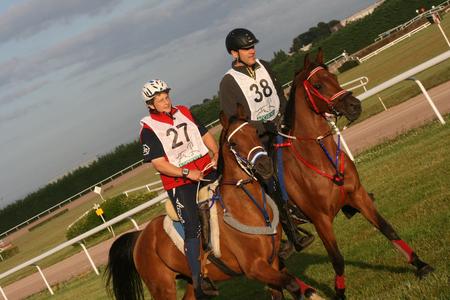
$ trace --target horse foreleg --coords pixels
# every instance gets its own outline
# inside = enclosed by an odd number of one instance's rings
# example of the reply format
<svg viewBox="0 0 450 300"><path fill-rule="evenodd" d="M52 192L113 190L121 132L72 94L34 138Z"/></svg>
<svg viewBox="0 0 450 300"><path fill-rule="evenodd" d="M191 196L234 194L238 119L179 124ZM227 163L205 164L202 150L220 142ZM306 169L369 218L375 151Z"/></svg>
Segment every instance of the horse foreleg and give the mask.
<svg viewBox="0 0 450 300"><path fill-rule="evenodd" d="M188 283L186 286L185 293L182 299L185 300L195 300L195 294L194 289L192 284Z"/></svg>
<svg viewBox="0 0 450 300"><path fill-rule="evenodd" d="M410 246L406 242L402 240L390 224L379 214L374 205L374 204L369 196L362 187L359 192L353 195L355 202L358 206L358 208L363 216L381 232L394 246L397 249L406 257L408 263L416 267L416 274L420 279L434 270L431 266L421 260Z"/></svg>
<svg viewBox="0 0 450 300"><path fill-rule="evenodd" d="M335 271L335 285L336 299L346 299L345 292L345 281L344 272L345 266L344 259L342 255L339 250L333 229L332 222L328 216L323 216L322 218L314 222L316 230L322 241L332 263L333 267Z"/></svg>
<svg viewBox="0 0 450 300"><path fill-rule="evenodd" d="M321 299L316 293L315 289L314 289L299 279L293 276L286 272L282 272L270 265L263 258L254 260L249 268L245 270L247 277L254 279L267 284L274 287L279 290L286 289L290 292L294 299L301 299L304 297L315 299Z"/></svg>

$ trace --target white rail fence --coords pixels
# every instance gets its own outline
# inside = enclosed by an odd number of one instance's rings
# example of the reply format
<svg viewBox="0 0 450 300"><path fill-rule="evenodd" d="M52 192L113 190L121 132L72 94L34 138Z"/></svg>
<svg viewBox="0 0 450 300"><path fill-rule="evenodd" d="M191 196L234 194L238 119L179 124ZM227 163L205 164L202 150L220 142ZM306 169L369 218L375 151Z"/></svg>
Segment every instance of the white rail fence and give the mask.
<svg viewBox="0 0 450 300"><path fill-rule="evenodd" d="M382 47L381 47L367 55L363 57L359 58L357 58L360 63L361 63L367 60L385 50L406 39L426 28L431 25L430 23L426 23L405 34L387 44Z"/></svg>
<svg viewBox="0 0 450 300"><path fill-rule="evenodd" d="M445 7L449 6L450 2L450 0L447 0L427 11L420 14L406 22L402 24L388 30L378 35L378 36L375 40L375 41L379 41L387 37L393 33L400 31L406 28L415 22L423 18L429 17L433 14L441 11L445 9Z"/></svg>
<svg viewBox="0 0 450 300"><path fill-rule="evenodd" d="M166 192L149 201L123 214L112 219L97 227L54 248L5 272L0 275L0 279L4 278L24 268L32 265L36 266L39 272L39 267L35 264L45 258L63 249L76 243L80 244L92 266L93 270L98 274L98 271L91 258L86 248L82 242L82 240L123 220L157 203L162 201L167 198ZM436 56L436 57L413 68L385 82L358 96L358 98L362 101L404 80L413 80L420 85L418 80L412 77L414 75L446 60L450 58L450 50ZM5 300L8 299L3 289L0 286L0 292ZM438 117L443 124L440 113L436 110ZM135 221L131 219L136 229L139 229ZM40 273L44 281L46 280L42 271ZM53 293L50 286L47 286L50 292ZM428 96L430 104L432 103L431 98ZM427 92L421 88L422 92ZM154 181L153 185L157 185Z"/></svg>
<svg viewBox="0 0 450 300"><path fill-rule="evenodd" d="M58 208L60 208L71 201L80 197L88 193L94 191L95 186L100 186L110 181L115 178L124 174L132 170L138 166L143 164L143 159L125 168L102 180L83 190L62 201L42 212L26 220L12 228L0 234L0 238L4 237L13 232L25 226Z"/></svg>
<svg viewBox="0 0 450 300"><path fill-rule="evenodd" d="M86 238L111 226L125 219L130 218L135 214L149 207L166 199L167 197L167 193L163 193L149 201L138 206L125 213L118 216L110 220L99 226L92 229L87 232L61 244L48 251L13 268L5 272L0 274L0 279L2 279L29 266L35 266L40 274L50 293L53 295L54 293L47 281L43 272L37 264L40 261L74 244L79 243L86 255L95 273L99 275L98 270L93 261L88 251L82 241ZM8 300L7 296L4 290L0 286L0 292L5 300ZM137 230L139 229L133 219L133 223Z"/></svg>
<svg viewBox="0 0 450 300"><path fill-rule="evenodd" d="M162 184L161 180L159 180L142 186L127 190L122 193L124 194L128 197L130 193L144 189L147 189L148 192L153 192L160 191L164 188L161 186L152 189L149 187L152 187L157 186Z"/></svg>

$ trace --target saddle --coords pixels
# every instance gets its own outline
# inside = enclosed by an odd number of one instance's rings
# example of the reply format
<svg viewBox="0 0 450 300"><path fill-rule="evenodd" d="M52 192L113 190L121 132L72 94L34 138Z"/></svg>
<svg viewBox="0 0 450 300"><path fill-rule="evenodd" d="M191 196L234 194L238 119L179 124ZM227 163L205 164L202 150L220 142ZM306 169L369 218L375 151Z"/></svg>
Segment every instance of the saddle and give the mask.
<svg viewBox="0 0 450 300"><path fill-rule="evenodd" d="M207 252L212 251L215 257L221 257L220 247L219 230L216 203L215 203L210 207L215 190L218 185L218 181L216 181L203 187L197 192L197 201L199 209L202 237L201 236L203 250ZM164 219L164 229L179 250L184 254L184 233L182 225L179 220L178 216L170 200L168 198L165 202L166 216Z"/></svg>

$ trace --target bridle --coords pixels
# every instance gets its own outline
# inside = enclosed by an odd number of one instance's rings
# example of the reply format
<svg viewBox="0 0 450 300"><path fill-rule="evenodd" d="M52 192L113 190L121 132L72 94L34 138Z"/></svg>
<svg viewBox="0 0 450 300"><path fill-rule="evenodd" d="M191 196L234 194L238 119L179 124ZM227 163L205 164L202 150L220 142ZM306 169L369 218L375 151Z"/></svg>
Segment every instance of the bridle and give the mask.
<svg viewBox="0 0 450 300"><path fill-rule="evenodd" d="M235 129L229 134L227 138L227 142L231 151L234 155L239 166L251 177L255 180L257 180L254 169L256 160L262 155L268 156L268 154L262 146L255 146L248 152L247 157L244 157L238 153L239 152L235 149L236 143L231 142L231 138L241 129L245 126L249 124L248 122L244 122Z"/></svg>
<svg viewBox="0 0 450 300"><path fill-rule="evenodd" d="M314 96L327 103L328 108L337 116L341 114L335 109L336 102L334 101L340 97L345 97L351 94L349 91L342 89L330 97L327 97L322 94L313 86L309 80L313 75L322 70L325 70L325 68L321 66L318 66L311 71L307 77L303 82L303 85L306 93L306 97L312 105L314 111L318 114L321 114L317 106L316 101L313 96Z"/></svg>

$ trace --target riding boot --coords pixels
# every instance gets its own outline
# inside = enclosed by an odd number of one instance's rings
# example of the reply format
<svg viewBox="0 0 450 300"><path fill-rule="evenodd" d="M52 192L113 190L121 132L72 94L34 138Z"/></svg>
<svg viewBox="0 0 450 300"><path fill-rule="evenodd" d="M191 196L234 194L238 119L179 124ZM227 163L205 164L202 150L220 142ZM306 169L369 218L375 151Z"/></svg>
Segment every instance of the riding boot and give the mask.
<svg viewBox="0 0 450 300"><path fill-rule="evenodd" d="M185 240L185 252L192 275L192 280L195 293L197 299L208 299L209 297L218 296L218 291L214 284L208 278L204 278L201 274L200 269L200 243L199 238L191 238Z"/></svg>
<svg viewBox="0 0 450 300"><path fill-rule="evenodd" d="M200 203L199 204L198 208L199 212L199 215L201 227L201 236L202 246L203 250L207 250L211 248L210 241L210 212L209 208L208 201L204 201Z"/></svg>
<svg viewBox="0 0 450 300"><path fill-rule="evenodd" d="M295 224L289 211L287 202L283 198L280 185L274 177L270 182L266 182L269 194L275 202L279 210L280 222L289 242L293 244L297 252L301 251L311 244L314 240L314 236L311 234L305 234L307 231L299 229ZM282 250L289 251L289 245L285 245ZM281 254L286 255L285 253L281 252Z"/></svg>
<svg viewBox="0 0 450 300"><path fill-rule="evenodd" d="M284 204L279 207L280 213L280 221L283 229L289 241L293 243L295 248L298 253L310 245L314 240L314 235L308 234L302 234L307 231L298 229L293 222L292 218L288 211L287 204Z"/></svg>

